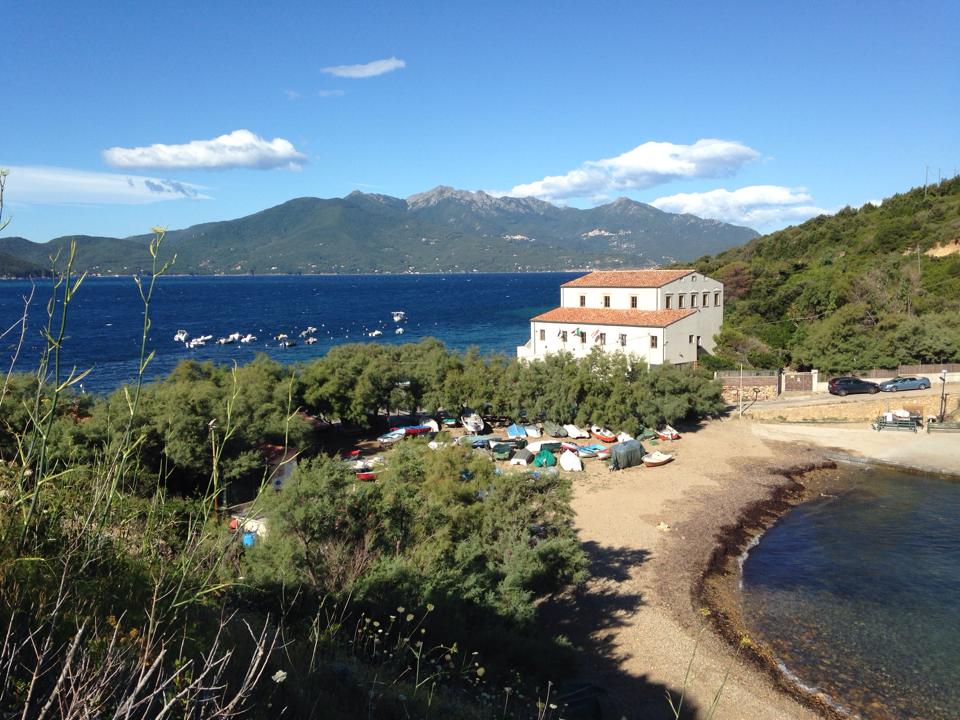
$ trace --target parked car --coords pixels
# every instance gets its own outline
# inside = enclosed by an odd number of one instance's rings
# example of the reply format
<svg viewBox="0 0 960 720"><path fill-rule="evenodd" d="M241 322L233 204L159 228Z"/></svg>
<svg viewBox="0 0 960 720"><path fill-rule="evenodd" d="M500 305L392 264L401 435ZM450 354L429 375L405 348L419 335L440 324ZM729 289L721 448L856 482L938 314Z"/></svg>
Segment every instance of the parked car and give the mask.
<svg viewBox="0 0 960 720"><path fill-rule="evenodd" d="M829 393L842 396L850 394L865 393L877 393L880 389L877 383L850 376L831 378L828 382L828 389Z"/></svg>
<svg viewBox="0 0 960 720"><path fill-rule="evenodd" d="M898 376L890 380L880 383L879 387L881 391L887 391L894 392L906 390L919 390L931 388L931 383L929 379L925 377L915 377L911 376L903 377Z"/></svg>

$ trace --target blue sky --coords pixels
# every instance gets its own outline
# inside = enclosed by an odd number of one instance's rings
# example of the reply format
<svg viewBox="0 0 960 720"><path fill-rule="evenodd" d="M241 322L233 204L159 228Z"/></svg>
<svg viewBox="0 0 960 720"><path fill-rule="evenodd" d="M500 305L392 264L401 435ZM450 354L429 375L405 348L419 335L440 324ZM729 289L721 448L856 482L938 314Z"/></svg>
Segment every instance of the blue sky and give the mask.
<svg viewBox="0 0 960 720"><path fill-rule="evenodd" d="M5 216L14 220L4 233L39 240L75 233L121 236L242 216L299 196L339 197L357 189L403 197L439 185L539 197L584 208L622 196L768 230L922 184L926 165L933 178L957 173L960 163L960 2L519 3L235 3L20 2L4 4L0 167L8 167Z"/></svg>

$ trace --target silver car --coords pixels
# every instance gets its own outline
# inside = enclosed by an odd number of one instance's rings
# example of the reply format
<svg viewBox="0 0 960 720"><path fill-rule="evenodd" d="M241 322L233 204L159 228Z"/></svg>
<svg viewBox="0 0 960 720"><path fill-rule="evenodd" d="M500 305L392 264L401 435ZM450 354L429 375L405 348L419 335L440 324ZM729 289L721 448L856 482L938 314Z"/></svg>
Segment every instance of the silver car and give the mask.
<svg viewBox="0 0 960 720"><path fill-rule="evenodd" d="M894 392L908 390L915 390L930 389L931 383L929 379L924 377L905 376L907 377L897 377L879 384L880 390L885 391Z"/></svg>

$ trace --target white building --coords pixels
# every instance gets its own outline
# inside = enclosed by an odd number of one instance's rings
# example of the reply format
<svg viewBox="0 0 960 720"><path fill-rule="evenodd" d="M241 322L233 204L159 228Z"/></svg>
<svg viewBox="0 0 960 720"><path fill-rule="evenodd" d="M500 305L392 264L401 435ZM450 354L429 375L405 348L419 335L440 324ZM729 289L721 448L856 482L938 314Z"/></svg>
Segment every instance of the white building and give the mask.
<svg viewBox="0 0 960 720"><path fill-rule="evenodd" d="M596 345L609 352L623 352L635 355L650 364L684 364L696 361L700 347L712 352L723 318L723 287L721 283L691 269L653 269L647 270L593 272L561 285L561 306L531 319L531 338L516 350L520 359L544 358L547 354L565 351L579 357L588 354Z"/></svg>

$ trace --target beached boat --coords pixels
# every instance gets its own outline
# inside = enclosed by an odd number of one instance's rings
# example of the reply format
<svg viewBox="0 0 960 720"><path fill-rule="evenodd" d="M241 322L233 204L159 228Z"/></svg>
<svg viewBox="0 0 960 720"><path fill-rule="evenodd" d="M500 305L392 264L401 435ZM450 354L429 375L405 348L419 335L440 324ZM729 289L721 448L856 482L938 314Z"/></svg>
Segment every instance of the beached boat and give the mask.
<svg viewBox="0 0 960 720"><path fill-rule="evenodd" d="M586 431L573 424L566 424L563 426L566 431L569 438L575 439L579 438L586 439L590 437L589 433Z"/></svg>
<svg viewBox="0 0 960 720"><path fill-rule="evenodd" d="M376 479L377 473L371 470L366 470L364 471L359 471L355 473L357 479L364 481L372 481Z"/></svg>
<svg viewBox="0 0 960 720"><path fill-rule="evenodd" d="M507 429L507 433L508 437L526 437L526 433L525 428L515 423L510 425Z"/></svg>
<svg viewBox="0 0 960 720"><path fill-rule="evenodd" d="M635 439L633 436L628 433L624 432L620 432L617 436L617 442L624 442Z"/></svg>
<svg viewBox="0 0 960 720"><path fill-rule="evenodd" d="M391 431L403 432L405 436L416 436L432 432L436 432L430 424L423 424L421 425L417 425L403 426L391 428Z"/></svg>
<svg viewBox="0 0 960 720"><path fill-rule="evenodd" d="M666 425L662 428L657 430L656 433L657 437L662 440L676 440L680 439L680 434L671 425Z"/></svg>
<svg viewBox="0 0 960 720"><path fill-rule="evenodd" d="M556 440L541 440L528 443L526 446L530 451L536 454L541 450L546 450L549 452L560 452L563 448L561 442Z"/></svg>
<svg viewBox="0 0 960 720"><path fill-rule="evenodd" d="M441 424L445 427L455 427L458 423L457 418L449 416L445 416L441 418Z"/></svg>
<svg viewBox="0 0 960 720"><path fill-rule="evenodd" d="M393 444L404 438L407 434L402 430L391 430L391 431L377 438L378 442L381 446Z"/></svg>
<svg viewBox="0 0 960 720"><path fill-rule="evenodd" d="M514 451L514 448L512 444L501 442L496 443L492 443L490 449L494 460L498 460L502 461L509 460Z"/></svg>
<svg viewBox="0 0 960 720"><path fill-rule="evenodd" d="M583 464L577 454L569 450L565 450L560 457L559 463L562 469L571 472L578 472L583 470Z"/></svg>
<svg viewBox="0 0 960 720"><path fill-rule="evenodd" d="M571 441L561 441L561 450L568 450L575 453L579 450L580 446L576 443Z"/></svg>
<svg viewBox="0 0 960 720"><path fill-rule="evenodd" d="M642 459L643 463L646 467L656 467L664 465L674 460L673 455L657 451L644 455Z"/></svg>
<svg viewBox="0 0 960 720"><path fill-rule="evenodd" d="M545 421L543 425L545 434L558 438L567 437L568 434L564 427L551 421Z"/></svg>
<svg viewBox="0 0 960 720"><path fill-rule="evenodd" d="M472 410L466 409L461 417L461 423L468 433L479 434L483 432L485 424L481 416Z"/></svg>
<svg viewBox="0 0 960 720"><path fill-rule="evenodd" d="M524 425L523 428L527 437L533 438L537 438L541 437L542 433L540 429L537 425L534 424Z"/></svg>
<svg viewBox="0 0 960 720"><path fill-rule="evenodd" d="M591 425L590 430L590 434L594 437L606 443L612 443L616 441L616 434L603 426Z"/></svg>
<svg viewBox="0 0 960 720"><path fill-rule="evenodd" d="M510 465L526 465L533 461L534 454L524 448L516 451L510 461Z"/></svg>
<svg viewBox="0 0 960 720"><path fill-rule="evenodd" d="M600 450L604 449L605 446L599 445L578 446L577 454L582 458L595 458Z"/></svg>
<svg viewBox="0 0 960 720"><path fill-rule="evenodd" d="M608 460L610 457L613 449L617 445L609 445L597 451L596 458L602 460Z"/></svg>

